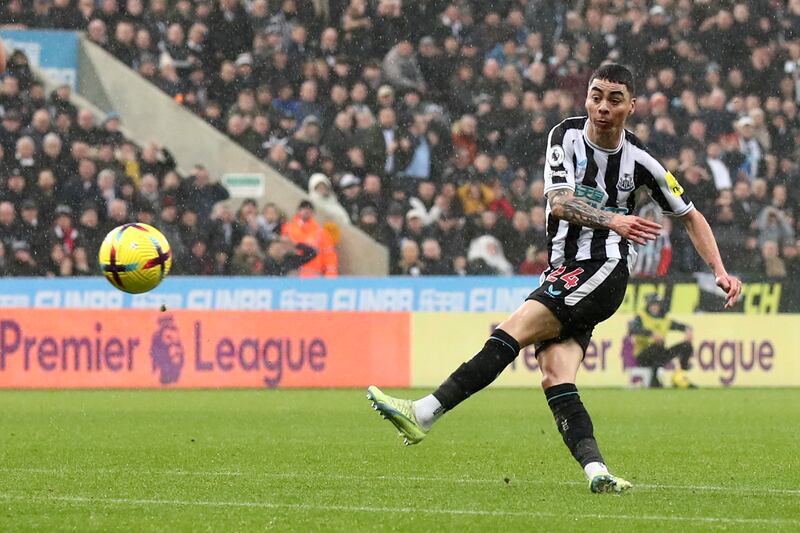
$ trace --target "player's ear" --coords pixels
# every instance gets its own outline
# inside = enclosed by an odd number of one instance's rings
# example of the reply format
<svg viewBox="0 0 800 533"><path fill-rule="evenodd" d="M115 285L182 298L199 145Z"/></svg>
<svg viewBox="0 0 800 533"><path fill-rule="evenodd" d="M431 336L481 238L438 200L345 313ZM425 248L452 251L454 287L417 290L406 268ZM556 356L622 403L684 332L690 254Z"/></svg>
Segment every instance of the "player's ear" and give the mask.
<svg viewBox="0 0 800 533"><path fill-rule="evenodd" d="M631 102L629 111L628 116L630 116L634 113L636 104L636 99L634 96L632 99L631 97Z"/></svg>

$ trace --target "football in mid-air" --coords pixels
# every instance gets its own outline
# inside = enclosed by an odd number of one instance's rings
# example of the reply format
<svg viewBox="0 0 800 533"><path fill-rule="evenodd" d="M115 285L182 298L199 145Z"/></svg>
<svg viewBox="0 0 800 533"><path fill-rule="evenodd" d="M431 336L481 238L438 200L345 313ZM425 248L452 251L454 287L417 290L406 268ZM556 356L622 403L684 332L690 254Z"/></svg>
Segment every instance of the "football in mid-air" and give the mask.
<svg viewBox="0 0 800 533"><path fill-rule="evenodd" d="M99 252L99 263L101 271L108 281L118 289L130 293L138 294L153 290L166 276L171 269L172 257L170 246L167 240L159 230L147 224L139 223L129 223L117 227L110 231L102 242Z"/></svg>

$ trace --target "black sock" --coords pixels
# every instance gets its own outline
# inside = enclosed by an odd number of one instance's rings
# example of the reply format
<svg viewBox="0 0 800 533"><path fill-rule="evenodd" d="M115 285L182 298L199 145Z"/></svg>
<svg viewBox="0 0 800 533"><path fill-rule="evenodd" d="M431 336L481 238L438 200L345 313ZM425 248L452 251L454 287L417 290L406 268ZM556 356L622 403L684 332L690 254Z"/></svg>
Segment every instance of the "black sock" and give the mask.
<svg viewBox="0 0 800 533"><path fill-rule="evenodd" d="M445 380L433 394L446 410L450 410L468 397L489 385L518 355L520 348L518 342L512 337L501 329L496 329L479 352L469 361L463 364Z"/></svg>
<svg viewBox="0 0 800 533"><path fill-rule="evenodd" d="M589 415L581 401L575 384L565 383L547 388L544 392L556 422L557 427L574 458L584 467L591 462L604 462L593 434L593 426Z"/></svg>

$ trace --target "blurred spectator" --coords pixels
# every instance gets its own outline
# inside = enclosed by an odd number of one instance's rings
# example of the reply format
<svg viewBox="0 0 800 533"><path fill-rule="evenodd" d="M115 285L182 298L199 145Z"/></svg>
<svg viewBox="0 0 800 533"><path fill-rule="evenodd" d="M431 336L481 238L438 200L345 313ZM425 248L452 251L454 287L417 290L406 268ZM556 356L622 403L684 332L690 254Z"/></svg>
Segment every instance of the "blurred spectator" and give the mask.
<svg viewBox="0 0 800 533"><path fill-rule="evenodd" d="M396 271L397 275L420 276L424 273L424 265L419 256L420 252L419 246L416 241L407 238L400 241L400 256Z"/></svg>
<svg viewBox="0 0 800 533"><path fill-rule="evenodd" d="M671 227L671 221L664 219L656 203L650 202L640 210L639 216L657 223L662 224L662 230L656 239L638 248L638 255L632 269L631 274L643 278L649 278L665 276L669 270L672 258L672 248L669 236L669 231Z"/></svg>
<svg viewBox="0 0 800 533"><path fill-rule="evenodd" d="M777 208L773 206L766 206L758 216L755 223L759 233L759 247L763 248L764 243L771 242L778 244L780 246L793 244L795 234L785 214Z"/></svg>
<svg viewBox="0 0 800 533"><path fill-rule="evenodd" d="M235 249L232 259L230 273L233 275L247 276L252 275L259 275L263 273L265 257L256 238L247 234L242 239L239 244ZM196 255L193 250L192 255Z"/></svg>
<svg viewBox="0 0 800 533"><path fill-rule="evenodd" d="M12 256L11 260L7 266L7 271L10 276L25 277L33 277L43 275L43 270L32 256L30 246L26 241L19 240L13 242L11 246Z"/></svg>
<svg viewBox="0 0 800 533"><path fill-rule="evenodd" d="M450 275L453 273L452 264L447 261L442 255L441 247L438 240L432 237L428 237L422 241L422 251L423 275L430 275L439 276Z"/></svg>
<svg viewBox="0 0 800 533"><path fill-rule="evenodd" d="M327 229L319 224L314 217L314 205L310 202L305 200L300 202L295 217L290 221L283 225L282 234L287 237L295 244L302 243L316 250L316 257L300 267L299 273L300 277L334 277L338 276L338 256L334 246L333 239Z"/></svg>
<svg viewBox="0 0 800 533"><path fill-rule="evenodd" d="M474 275L511 275L514 269L504 255L502 245L498 239L489 235L485 235L475 239L470 243L467 255L468 265L468 273Z"/></svg>
<svg viewBox="0 0 800 533"><path fill-rule="evenodd" d="M288 238L275 238L267 246L267 250L263 273L269 276L282 276L295 274L300 267L312 260L316 257L316 250L313 248L303 243L292 243Z"/></svg>
<svg viewBox="0 0 800 533"><path fill-rule="evenodd" d="M316 173L309 178L308 193L315 208L321 208L338 223L344 225L350 224L351 221L348 213L339 202L333 192L332 185L328 177L321 173Z"/></svg>

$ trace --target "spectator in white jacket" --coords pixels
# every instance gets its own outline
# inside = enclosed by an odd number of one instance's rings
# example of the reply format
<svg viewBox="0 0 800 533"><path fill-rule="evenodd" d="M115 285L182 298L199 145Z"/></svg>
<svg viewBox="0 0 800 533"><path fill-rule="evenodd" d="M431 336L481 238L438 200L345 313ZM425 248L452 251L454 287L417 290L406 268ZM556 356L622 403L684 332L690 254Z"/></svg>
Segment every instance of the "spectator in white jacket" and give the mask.
<svg viewBox="0 0 800 533"><path fill-rule="evenodd" d="M427 180L423 180L418 183L416 196L410 197L409 202L411 208L419 212L421 216L424 225L428 226L434 223L440 217L442 210L437 200L436 187L432 181Z"/></svg>
<svg viewBox="0 0 800 533"><path fill-rule="evenodd" d="M328 177L321 173L315 173L309 178L308 193L310 198L316 209L328 214L335 222L341 225L347 225L352 223L345 209L338 201L333 191L331 182Z"/></svg>

